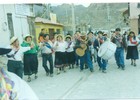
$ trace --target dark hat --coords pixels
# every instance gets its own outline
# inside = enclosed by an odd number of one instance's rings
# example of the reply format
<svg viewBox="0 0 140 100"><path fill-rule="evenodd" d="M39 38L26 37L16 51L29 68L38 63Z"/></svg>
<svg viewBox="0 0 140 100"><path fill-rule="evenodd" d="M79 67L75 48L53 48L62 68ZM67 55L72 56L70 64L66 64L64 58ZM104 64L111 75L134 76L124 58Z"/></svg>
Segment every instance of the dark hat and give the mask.
<svg viewBox="0 0 140 100"><path fill-rule="evenodd" d="M46 33L46 34L43 35L44 39L47 35L48 36L50 35Z"/></svg>
<svg viewBox="0 0 140 100"><path fill-rule="evenodd" d="M12 49L8 48L1 48L0 46L0 55L6 54L10 52Z"/></svg>
<svg viewBox="0 0 140 100"><path fill-rule="evenodd" d="M43 38L45 39L47 35L49 38L49 34L45 33L47 34L43 34Z"/></svg>
<svg viewBox="0 0 140 100"><path fill-rule="evenodd" d="M91 33L92 34L94 33L91 31L87 33L87 35Z"/></svg>
<svg viewBox="0 0 140 100"><path fill-rule="evenodd" d="M120 28L116 28L115 31L121 31L121 29Z"/></svg>
<svg viewBox="0 0 140 100"><path fill-rule="evenodd" d="M98 34L102 34L103 36L103 32L102 31L98 31Z"/></svg>

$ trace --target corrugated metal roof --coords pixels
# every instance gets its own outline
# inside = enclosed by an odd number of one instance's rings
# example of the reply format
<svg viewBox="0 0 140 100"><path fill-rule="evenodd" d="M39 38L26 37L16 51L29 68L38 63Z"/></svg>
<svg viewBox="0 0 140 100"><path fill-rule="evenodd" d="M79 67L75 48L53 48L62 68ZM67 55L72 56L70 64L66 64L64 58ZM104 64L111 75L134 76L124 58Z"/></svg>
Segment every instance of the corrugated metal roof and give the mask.
<svg viewBox="0 0 140 100"><path fill-rule="evenodd" d="M58 25L62 26L64 25L59 23L53 22L50 20L38 17L36 19L35 17L35 22L41 22L45 24L46 23L47 24Z"/></svg>

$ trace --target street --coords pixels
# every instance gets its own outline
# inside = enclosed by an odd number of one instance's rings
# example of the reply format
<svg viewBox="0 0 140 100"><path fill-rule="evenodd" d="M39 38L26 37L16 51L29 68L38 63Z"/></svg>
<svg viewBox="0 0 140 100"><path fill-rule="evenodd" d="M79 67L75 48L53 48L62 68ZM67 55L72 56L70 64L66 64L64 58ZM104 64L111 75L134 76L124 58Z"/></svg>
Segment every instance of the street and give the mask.
<svg viewBox="0 0 140 100"><path fill-rule="evenodd" d="M126 65L126 69L125 70L117 69L117 65L116 65L114 57L111 57L113 58L109 60L109 63L107 69L107 73L103 73L98 70L98 66L97 63L94 63L94 67L95 71L92 73L87 69L82 72L79 71L79 68L69 69L67 69L67 72L61 72L61 74L57 75L56 74L56 70L54 67L54 77L46 76L46 75L45 71L41 65L41 62L40 62L38 75L38 79L35 80L33 74L32 77L32 81L28 83L35 92L40 99L136 99L140 98L140 85L139 87L140 81L139 77L140 75L140 70L139 65L140 67L139 59L137 62L137 66L135 67L130 64L130 60L125 60ZM28 79L24 76L24 80Z"/></svg>

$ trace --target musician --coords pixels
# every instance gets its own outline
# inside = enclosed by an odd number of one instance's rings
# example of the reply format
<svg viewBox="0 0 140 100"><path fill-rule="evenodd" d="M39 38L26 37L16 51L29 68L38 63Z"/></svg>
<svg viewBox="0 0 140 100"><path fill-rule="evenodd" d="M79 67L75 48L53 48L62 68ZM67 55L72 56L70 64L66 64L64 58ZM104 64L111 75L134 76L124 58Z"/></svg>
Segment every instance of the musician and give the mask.
<svg viewBox="0 0 140 100"><path fill-rule="evenodd" d="M42 63L44 68L46 72L47 77L49 74L51 78L52 76L53 78L53 59L52 54L54 51L53 47L53 43L49 40L49 34L44 34L43 38L44 40L44 42L40 44L42 45L40 46L42 51ZM48 62L49 60L50 68L48 68L47 64L47 60Z"/></svg>
<svg viewBox="0 0 140 100"><path fill-rule="evenodd" d="M38 75L37 77L38 69L38 59L37 55L39 48L33 41L33 37L29 34L27 34L24 38L24 40L22 44L20 45L23 47L27 47L31 46L34 47L30 50L25 52L24 55L23 59L24 65L24 75L28 75L28 77L27 81L30 82L31 80L31 75L34 74L34 78L37 79Z"/></svg>
<svg viewBox="0 0 140 100"><path fill-rule="evenodd" d="M136 59L140 59L139 58L138 48L137 47L139 43L139 39L136 37L134 32L132 30L127 37L127 43L128 43L127 47L128 45L127 50L126 59L131 59L131 65L136 66Z"/></svg>
<svg viewBox="0 0 140 100"><path fill-rule="evenodd" d="M76 48L79 47L80 43L80 39L81 39L80 35L80 31L76 31L76 33L74 35L74 46L75 58L76 67L79 67L79 62L80 58L76 53Z"/></svg>
<svg viewBox="0 0 140 100"><path fill-rule="evenodd" d="M94 71L93 66L92 59L91 61L91 56L90 52L89 47L90 46L92 45L90 41L88 40L87 39L86 33L84 33L86 32L82 33L80 40L80 45L76 47L79 48L80 46L81 49L85 49L86 46L88 48L85 50L85 54L82 56L80 56L80 71L83 71L84 65L85 63L87 65L91 72L93 72Z"/></svg>
<svg viewBox="0 0 140 100"><path fill-rule="evenodd" d="M116 63L118 67L118 69L121 68L123 70L125 70L124 55L124 44L125 44L123 40L123 36L120 34L121 30L120 28L116 28L115 32L112 36L111 41L117 45L117 48L115 53L115 57Z"/></svg>
<svg viewBox="0 0 140 100"><path fill-rule="evenodd" d="M67 62L67 61L66 57L67 59L66 55L66 51L67 45L65 39L64 41L64 36L61 34L56 35L56 39L55 37L56 40L54 44L55 52L55 66L57 69L57 74L60 74L60 71L62 71L66 72Z"/></svg>
<svg viewBox="0 0 140 100"><path fill-rule="evenodd" d="M100 47L100 46L108 39L103 36L103 32L101 31L98 32L98 37L94 42L94 48L96 49L97 53L98 51ZM103 71L101 72L106 73L107 62L108 61L102 58L97 55L97 62L99 67L99 71Z"/></svg>
<svg viewBox="0 0 140 100"><path fill-rule="evenodd" d="M95 40L94 41L93 32L89 32L87 35L88 41L92 42L91 43L91 45L89 47L91 58L92 60L93 58L92 57L94 54L94 49L93 45Z"/></svg>
<svg viewBox="0 0 140 100"><path fill-rule="evenodd" d="M65 39L67 47L66 48L66 52L67 62L69 66L69 69L74 68L75 60L74 46L74 44L72 40L72 37L70 35L66 35Z"/></svg>

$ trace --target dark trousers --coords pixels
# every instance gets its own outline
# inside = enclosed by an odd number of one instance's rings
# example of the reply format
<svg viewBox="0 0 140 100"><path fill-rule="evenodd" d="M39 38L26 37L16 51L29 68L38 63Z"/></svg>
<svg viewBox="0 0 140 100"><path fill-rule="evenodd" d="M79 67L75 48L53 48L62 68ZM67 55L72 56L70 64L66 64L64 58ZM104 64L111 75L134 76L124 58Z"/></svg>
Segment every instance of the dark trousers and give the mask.
<svg viewBox="0 0 140 100"><path fill-rule="evenodd" d="M17 75L22 78L23 76L23 63L20 61L8 60L7 67L8 65L8 71L11 72L15 73Z"/></svg>
<svg viewBox="0 0 140 100"><path fill-rule="evenodd" d="M44 68L47 73L53 74L53 60L51 52L50 54L44 54L43 52L42 57L43 61L42 59L43 62L42 63ZM50 69L49 69L47 65L47 61L49 61Z"/></svg>

